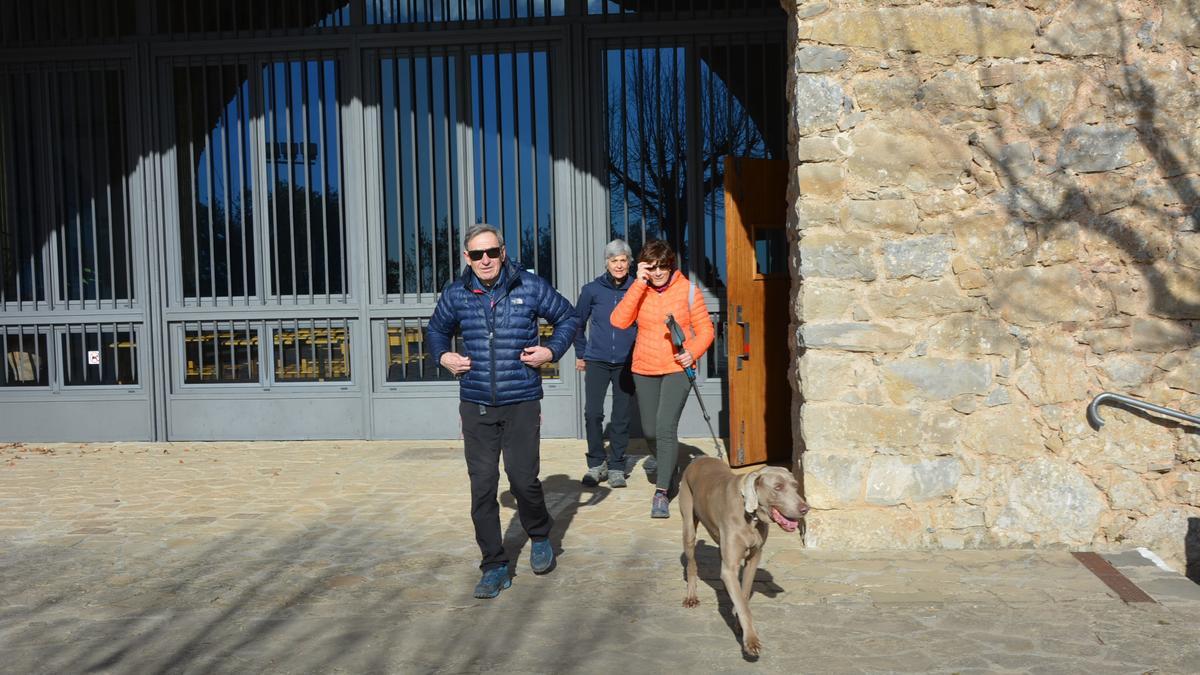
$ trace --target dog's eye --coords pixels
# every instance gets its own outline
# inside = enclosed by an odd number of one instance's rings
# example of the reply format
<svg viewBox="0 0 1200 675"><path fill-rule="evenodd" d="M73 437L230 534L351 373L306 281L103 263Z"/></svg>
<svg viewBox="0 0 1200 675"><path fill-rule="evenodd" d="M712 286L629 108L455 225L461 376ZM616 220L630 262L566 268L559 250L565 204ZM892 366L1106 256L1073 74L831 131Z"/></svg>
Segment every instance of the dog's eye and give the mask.
<svg viewBox="0 0 1200 675"><path fill-rule="evenodd" d="M783 487L782 484L775 484L774 489L774 490L778 491L782 490Z"/></svg>

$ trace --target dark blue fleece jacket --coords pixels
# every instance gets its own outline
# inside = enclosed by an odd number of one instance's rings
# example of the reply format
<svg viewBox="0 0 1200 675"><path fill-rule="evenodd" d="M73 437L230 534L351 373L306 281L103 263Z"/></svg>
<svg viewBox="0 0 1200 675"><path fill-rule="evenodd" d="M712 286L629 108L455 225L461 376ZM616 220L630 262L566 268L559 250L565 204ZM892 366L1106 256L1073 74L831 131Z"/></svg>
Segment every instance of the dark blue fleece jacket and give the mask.
<svg viewBox="0 0 1200 675"><path fill-rule="evenodd" d="M583 286L576 304L576 313L579 318L579 328L574 341L576 358L613 363L625 363L629 360L637 332L636 324L626 329L615 329L610 322L610 315L634 280L628 275L619 288L610 275L606 272Z"/></svg>

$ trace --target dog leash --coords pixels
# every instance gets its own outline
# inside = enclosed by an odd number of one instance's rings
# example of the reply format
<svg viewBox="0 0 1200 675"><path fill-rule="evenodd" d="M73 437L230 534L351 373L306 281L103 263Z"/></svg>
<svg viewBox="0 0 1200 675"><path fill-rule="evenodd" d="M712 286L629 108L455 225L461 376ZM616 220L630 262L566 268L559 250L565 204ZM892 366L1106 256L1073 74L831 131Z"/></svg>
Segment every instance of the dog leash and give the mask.
<svg viewBox="0 0 1200 675"><path fill-rule="evenodd" d="M701 409L704 418L710 431L718 457L724 460L726 455L714 429L696 382L696 372L694 364L683 369L687 377ZM672 344L678 354L683 350L684 336L683 330L669 312L666 316L666 324L669 330Z"/></svg>

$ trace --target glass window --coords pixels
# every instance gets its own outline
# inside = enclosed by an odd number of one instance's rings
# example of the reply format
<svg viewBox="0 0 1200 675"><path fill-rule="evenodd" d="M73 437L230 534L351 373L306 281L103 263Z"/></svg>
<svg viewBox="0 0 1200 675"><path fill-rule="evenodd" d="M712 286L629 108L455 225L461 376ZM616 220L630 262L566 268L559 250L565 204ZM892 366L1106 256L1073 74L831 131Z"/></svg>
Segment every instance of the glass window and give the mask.
<svg viewBox="0 0 1200 675"><path fill-rule="evenodd" d="M542 17L563 16L567 0L366 0L366 20L368 24L400 24L431 23L509 19L522 19Z"/></svg>
<svg viewBox="0 0 1200 675"><path fill-rule="evenodd" d="M44 235L43 223L45 219L38 202L35 181L22 179L36 174L45 154L35 149L37 119L44 116L39 110L37 91L41 91L40 83L33 75L21 73L0 73L0 304L42 301L46 300L45 287L45 262L41 254Z"/></svg>
<svg viewBox="0 0 1200 675"><path fill-rule="evenodd" d="M341 382L350 381L350 344L349 329L345 320L293 320L276 322L272 329L273 340L274 380L280 383L309 382Z"/></svg>
<svg viewBox="0 0 1200 675"><path fill-rule="evenodd" d="M193 384L259 383L259 327L249 322L219 322L212 324L186 324L182 331L185 359L185 383Z"/></svg>
<svg viewBox="0 0 1200 675"><path fill-rule="evenodd" d="M109 324L66 325L62 340L64 385L71 386L133 385L138 384L137 365L137 334L132 325Z"/></svg>
<svg viewBox="0 0 1200 675"><path fill-rule="evenodd" d="M761 227L753 227L756 268L756 273L763 276L788 276L788 254L786 230L778 227L769 228Z"/></svg>
<svg viewBox="0 0 1200 675"><path fill-rule="evenodd" d="M49 386L47 336L35 329L14 327L1 327L0 332L0 348L3 354L3 377L0 381L1 386Z"/></svg>

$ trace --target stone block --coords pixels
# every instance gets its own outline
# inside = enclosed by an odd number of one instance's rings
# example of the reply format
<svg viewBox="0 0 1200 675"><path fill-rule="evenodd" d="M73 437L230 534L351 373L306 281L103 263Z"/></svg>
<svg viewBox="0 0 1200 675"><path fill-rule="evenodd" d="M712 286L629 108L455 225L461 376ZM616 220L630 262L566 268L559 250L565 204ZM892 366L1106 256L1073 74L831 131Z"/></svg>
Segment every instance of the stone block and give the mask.
<svg viewBox="0 0 1200 675"><path fill-rule="evenodd" d="M793 78L791 123L794 131L799 135L803 136L830 129L835 129L843 108L844 91L837 82L827 77L815 75L799 74Z"/></svg>
<svg viewBox="0 0 1200 675"><path fill-rule="evenodd" d="M935 55L967 55L1005 57L1027 56L1031 54L1037 31L1036 16L1024 10L996 9L976 6L946 7L874 7L862 10L846 10L830 12L799 25L799 38L823 43L886 50L898 49Z"/></svg>
<svg viewBox="0 0 1200 675"><path fill-rule="evenodd" d="M950 264L950 252L953 247L953 239L947 235L934 235L935 236L909 238L901 241L889 242L884 245L884 262L885 274L890 278L918 277L924 279L937 279L944 275Z"/></svg>
<svg viewBox="0 0 1200 675"><path fill-rule="evenodd" d="M1179 364L1169 369L1163 379L1166 385L1174 389L1180 389L1195 394L1200 394L1200 360L1200 349L1192 349L1187 354L1187 358L1182 359Z"/></svg>
<svg viewBox="0 0 1200 675"><path fill-rule="evenodd" d="M987 362L925 357L895 361L883 367L883 386L893 402L902 404L917 400L935 401L952 399L963 394L983 395L992 385L992 368Z"/></svg>
<svg viewBox="0 0 1200 675"><path fill-rule="evenodd" d="M1015 270L997 271L994 275L994 285L988 299L991 306L999 311L1002 319L1026 327L1065 322L1086 322L1096 320L1110 311L1111 296L1100 294L1086 281L1078 268L1070 265L1058 265L1051 267L1026 267Z"/></svg>
<svg viewBox="0 0 1200 675"><path fill-rule="evenodd" d="M1163 8L1162 37L1165 41L1181 44L1191 47L1200 47L1200 10L1197 6L1197 0L1162 0L1161 4Z"/></svg>
<svg viewBox="0 0 1200 675"><path fill-rule="evenodd" d="M1116 471L1111 475L1105 488L1111 508L1118 510L1133 511L1144 514L1149 513L1155 510L1156 498L1146 485L1145 481L1140 476L1127 471Z"/></svg>
<svg viewBox="0 0 1200 675"><path fill-rule="evenodd" d="M904 503L927 501L952 494L956 488L962 473L961 463L953 457L940 457L928 459L918 459L888 455L876 455L872 458L866 481L866 502L878 505L894 505Z"/></svg>
<svg viewBox="0 0 1200 675"><path fill-rule="evenodd" d="M824 162L833 161L843 158L845 154L841 146L849 141L835 137L807 137L799 139L794 143L795 159L799 162Z"/></svg>
<svg viewBox="0 0 1200 675"><path fill-rule="evenodd" d="M1200 472L1181 472L1178 476L1178 482L1175 483L1173 491L1176 497L1180 499L1183 503L1200 507Z"/></svg>
<svg viewBox="0 0 1200 675"><path fill-rule="evenodd" d="M980 302L976 299L962 295L954 283L948 280L933 282L892 282L869 289L867 296L868 304L876 316L891 318L924 319L960 312L971 311L979 308Z"/></svg>
<svg viewBox="0 0 1200 675"><path fill-rule="evenodd" d="M986 526L985 517L985 509L981 506L965 504L955 504L934 509L931 513L931 524L937 529L966 529Z"/></svg>
<svg viewBox="0 0 1200 675"><path fill-rule="evenodd" d="M964 447L985 456L1022 460L1035 456L1042 451L1043 440L1032 411L1022 406L1010 405L982 409L969 416L964 423L961 441Z"/></svg>
<svg viewBox="0 0 1200 675"><path fill-rule="evenodd" d="M875 279L877 275L874 262L874 253L876 246L872 238L864 234L856 234L813 232L809 231L800 240L800 256L801 278L806 279L820 277L840 279L854 279L868 281Z"/></svg>
<svg viewBox="0 0 1200 675"><path fill-rule="evenodd" d="M1111 354L1102 359L1099 364L1099 371L1104 379L1101 383L1105 389L1124 391L1133 390L1148 382L1157 371L1154 366L1155 356L1147 354ZM1200 390L1200 380L1193 380L1193 387ZM1200 366L1192 372L1192 375L1200 375Z"/></svg>
<svg viewBox="0 0 1200 675"><path fill-rule="evenodd" d="M970 151L964 139L958 139L918 116L896 113L886 119L873 119L849 132L855 152L847 159L848 176L855 183L868 189L884 187L904 187L915 192L923 192L933 189L949 190L959 185L961 177L967 173L970 162Z"/></svg>
<svg viewBox="0 0 1200 675"><path fill-rule="evenodd" d="M982 318L972 314L948 316L936 323L928 334L931 348L943 352L963 356L997 355L1014 358L1020 346L1016 337L1009 333L1004 324L1000 320Z"/></svg>
<svg viewBox="0 0 1200 675"><path fill-rule="evenodd" d="M849 58L849 53L845 50L821 46L803 46L796 50L793 60L793 67L797 73L819 73L839 70Z"/></svg>
<svg viewBox="0 0 1200 675"><path fill-rule="evenodd" d="M860 110L872 110L889 111L908 108L914 104L921 82L916 76L905 74L892 74L884 72L866 74L856 77L852 82L854 101Z"/></svg>
<svg viewBox="0 0 1200 675"><path fill-rule="evenodd" d="M812 197L835 198L841 197L844 191L846 178L841 165L822 163L802 164L794 170L798 188L801 196L807 198Z"/></svg>
<svg viewBox="0 0 1200 675"><path fill-rule="evenodd" d="M867 550L889 549L896 550L912 549L920 547L926 543L925 530L919 518L907 510L899 509L864 508L848 510L824 511L814 515L808 520L805 538L806 544L814 549Z"/></svg>
<svg viewBox="0 0 1200 675"><path fill-rule="evenodd" d="M919 217L916 205L913 201L902 199L884 199L880 200L851 200L844 205L841 212L842 221L847 229L882 230L907 234L915 233L919 223Z"/></svg>
<svg viewBox="0 0 1200 675"><path fill-rule="evenodd" d="M951 71L940 72L925 82L917 92L917 99L929 106L986 107L987 100L975 74L962 71Z"/></svg>
<svg viewBox="0 0 1200 675"><path fill-rule="evenodd" d="M1092 384L1088 371L1082 367L1084 353L1071 338L1063 336L1045 338L1032 344L1030 351L1030 363L1020 370L1015 378L1016 385L1036 406L1082 400L1088 397ZM1071 368L1065 364L1078 364Z"/></svg>
<svg viewBox="0 0 1200 675"><path fill-rule="evenodd" d="M1191 346L1197 335L1193 328L1184 323L1160 319L1146 318L1134 318L1130 329L1132 346L1134 350L1156 353L1164 353Z"/></svg>
<svg viewBox="0 0 1200 675"><path fill-rule="evenodd" d="M844 353L812 350L805 353L800 359L799 364L802 392L806 401L836 401L847 392L855 390L865 385L874 385L878 380L878 376L874 368L869 368L863 357Z"/></svg>
<svg viewBox="0 0 1200 675"><path fill-rule="evenodd" d="M825 322L841 320L855 300L855 294L853 289L838 285L833 285L826 281L816 279L804 281L800 286L800 300L799 315L807 322Z"/></svg>
<svg viewBox="0 0 1200 675"><path fill-rule="evenodd" d="M881 324L858 322L851 323L805 323L801 328L801 336L805 349L836 349L854 352L897 352L905 349L913 343L913 336Z"/></svg>
<svg viewBox="0 0 1200 675"><path fill-rule="evenodd" d="M1063 452L1072 461L1080 465L1095 469L1104 467L1118 466L1137 474L1145 474L1154 469L1174 466L1176 438L1170 429L1149 421L1115 406L1104 406L1101 411L1106 424L1098 431L1089 436L1082 436L1068 441Z"/></svg>
<svg viewBox="0 0 1200 675"><path fill-rule="evenodd" d="M1107 509L1107 504L1102 494L1085 474L1069 463L1042 457L1022 463L1007 492L1007 502L996 517L995 532L1002 541L1010 545L1054 542L1070 546L1090 545L1100 525L1101 516Z"/></svg>
<svg viewBox="0 0 1200 675"><path fill-rule="evenodd" d="M1070 128L1065 131L1056 158L1058 167L1081 173L1110 171L1143 161L1147 158L1145 151L1137 141L1137 131L1113 125L1100 126L1079 126Z"/></svg>
<svg viewBox="0 0 1200 675"><path fill-rule="evenodd" d="M867 458L860 454L848 454L807 451L802 457L804 476L805 498L814 509L825 509L836 508L859 502L862 495L863 484L868 464Z"/></svg>
<svg viewBox="0 0 1200 675"><path fill-rule="evenodd" d="M920 444L923 436L919 412L908 408L824 403L806 403L803 407L802 431L807 448L811 451L827 451L852 447L910 447Z"/></svg>
<svg viewBox="0 0 1200 675"><path fill-rule="evenodd" d="M1065 114L1075 97L1076 90L1085 79L1075 65L1042 65L1036 66L1019 66L1014 69L1014 78L1011 84L997 89L994 94L997 103L1008 105L1020 121L1037 128L1049 130L1058 128Z"/></svg>
<svg viewBox="0 0 1200 675"><path fill-rule="evenodd" d="M1011 220L1002 211L988 211L956 215L949 222L957 243L956 249L969 256L986 269L1011 263L1014 257L1028 249L1029 243L1024 227L1021 223Z"/></svg>
<svg viewBox="0 0 1200 675"><path fill-rule="evenodd" d="M1066 10L1056 17L1035 44L1035 49L1039 52L1067 56L1120 56L1124 47L1132 42L1138 26L1132 17L1123 16L1119 5L1106 0L1075 0Z"/></svg>

